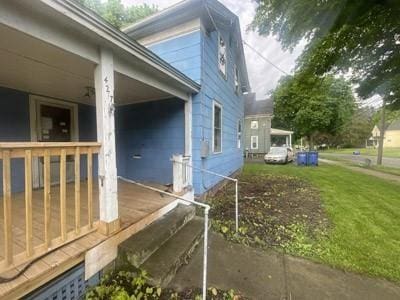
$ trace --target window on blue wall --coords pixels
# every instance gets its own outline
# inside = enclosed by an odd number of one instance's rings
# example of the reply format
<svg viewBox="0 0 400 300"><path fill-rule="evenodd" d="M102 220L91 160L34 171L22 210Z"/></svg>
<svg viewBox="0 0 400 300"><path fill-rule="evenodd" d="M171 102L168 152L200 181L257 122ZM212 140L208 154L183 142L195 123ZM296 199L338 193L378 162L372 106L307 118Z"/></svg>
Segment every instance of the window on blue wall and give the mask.
<svg viewBox="0 0 400 300"><path fill-rule="evenodd" d="M239 94L239 74L237 66L235 64L234 69L234 81L235 93L238 94Z"/></svg>
<svg viewBox="0 0 400 300"><path fill-rule="evenodd" d="M218 153L222 152L222 106L216 102L214 102L213 109L213 151L214 153Z"/></svg>
<svg viewBox="0 0 400 300"><path fill-rule="evenodd" d="M239 149L241 148L241 144L242 130L242 121L240 120L238 120L237 135L237 148Z"/></svg>
<svg viewBox="0 0 400 300"><path fill-rule="evenodd" d="M225 79L226 79L227 67L227 57L226 44L223 38L219 33L218 36L218 63L219 71L221 72Z"/></svg>

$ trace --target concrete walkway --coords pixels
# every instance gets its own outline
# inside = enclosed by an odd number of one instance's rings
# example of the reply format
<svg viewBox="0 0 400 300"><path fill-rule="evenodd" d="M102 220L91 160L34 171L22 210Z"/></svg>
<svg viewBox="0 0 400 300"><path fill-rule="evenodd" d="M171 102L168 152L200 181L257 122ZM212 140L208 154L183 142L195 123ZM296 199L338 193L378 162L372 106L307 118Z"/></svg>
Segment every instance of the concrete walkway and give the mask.
<svg viewBox="0 0 400 300"><path fill-rule="evenodd" d="M263 251L228 242L220 235L210 233L210 240L208 266L208 287L215 287L227 290L233 289L252 299L268 300L273 299L289 300L306 299L350 299L354 300L377 299L400 299L400 286L384 280L376 279L345 272L306 260L286 255L273 251ZM171 287L179 290L188 287L201 287L203 253L201 244L194 254L188 265L182 267L171 283Z"/></svg>
<svg viewBox="0 0 400 300"><path fill-rule="evenodd" d="M353 171L373 176L378 177L382 179L393 181L399 183L400 183L400 176L399 176L378 171L364 168L355 166L351 166L344 163L323 158L319 158L320 162L334 165L338 165L344 167Z"/></svg>

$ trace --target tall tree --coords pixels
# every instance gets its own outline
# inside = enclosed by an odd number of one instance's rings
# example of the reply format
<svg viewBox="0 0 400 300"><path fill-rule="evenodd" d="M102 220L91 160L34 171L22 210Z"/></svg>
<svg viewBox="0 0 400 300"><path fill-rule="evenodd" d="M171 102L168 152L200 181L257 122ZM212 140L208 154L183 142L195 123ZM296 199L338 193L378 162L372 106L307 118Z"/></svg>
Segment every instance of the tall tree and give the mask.
<svg viewBox="0 0 400 300"><path fill-rule="evenodd" d="M345 123L341 130L334 136L333 135L332 139L335 145L340 145L344 147L364 147L367 139L371 137L371 133L374 125L374 117L376 110L370 107L356 107L354 113L352 117L349 121Z"/></svg>
<svg viewBox="0 0 400 300"><path fill-rule="evenodd" d="M327 1L317 0L261 0L252 27L262 35L273 34L277 35L283 46L291 49L304 38L308 43L298 63L298 70L312 74L321 75L331 72L347 73L351 74L353 82L357 84L357 92L360 97L365 99L375 94L380 94L389 106L400 107L400 0L331 0Z"/></svg>
<svg viewBox="0 0 400 300"><path fill-rule="evenodd" d="M100 0L76 0L81 4L91 9L101 16L106 20L117 28L121 28L128 25L136 22L158 11L157 6L145 4L128 6L127 7L122 4L121 0L108 0L104 1Z"/></svg>
<svg viewBox="0 0 400 300"><path fill-rule="evenodd" d="M307 76L300 73L291 76L284 77L280 82L277 88L273 93L274 105L274 116L281 122L287 124L287 129L293 129L297 137L307 136L311 147L317 134L327 133L333 135L340 131L341 127L351 118L355 104L355 100L349 84L342 78L336 78L332 76L328 76L321 78L314 76Z"/></svg>

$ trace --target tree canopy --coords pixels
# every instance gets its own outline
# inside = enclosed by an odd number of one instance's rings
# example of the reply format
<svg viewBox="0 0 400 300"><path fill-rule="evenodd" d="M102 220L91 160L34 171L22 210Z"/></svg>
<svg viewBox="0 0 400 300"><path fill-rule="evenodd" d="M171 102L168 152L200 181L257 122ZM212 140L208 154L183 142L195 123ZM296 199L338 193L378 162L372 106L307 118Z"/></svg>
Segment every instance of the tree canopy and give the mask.
<svg viewBox="0 0 400 300"><path fill-rule="evenodd" d="M313 140L317 134L328 134L333 135L340 131L344 124L350 120L355 107L355 100L351 89L348 83L342 78L336 78L330 75L323 78L315 76L306 76L299 73L292 76L287 76L281 79L277 89L273 92L274 106L274 118L281 123L285 123L287 129L293 129L297 137L307 136L312 147Z"/></svg>
<svg viewBox="0 0 400 300"><path fill-rule="evenodd" d="M345 123L341 130L334 136L330 140L333 145L339 145L343 147L364 147L367 139L371 137L371 133L374 125L373 117L376 112L374 108L368 107L357 107L354 112L353 116L349 121Z"/></svg>
<svg viewBox="0 0 400 300"><path fill-rule="evenodd" d="M145 4L128 6L124 6L120 0L108 0L104 1L100 0L76 0L81 4L93 10L94 11L114 26L120 29L125 26L136 22L158 11L157 6Z"/></svg>
<svg viewBox="0 0 400 300"><path fill-rule="evenodd" d="M353 82L357 87L356 91L360 97L365 99L379 93L392 107L400 107L400 0L331 0L327 1L317 0L261 0L252 24L252 29L257 29L261 35L275 34L285 49L292 49L304 38L308 43L298 62L297 70L305 73L320 75L335 72L342 74L350 74Z"/></svg>

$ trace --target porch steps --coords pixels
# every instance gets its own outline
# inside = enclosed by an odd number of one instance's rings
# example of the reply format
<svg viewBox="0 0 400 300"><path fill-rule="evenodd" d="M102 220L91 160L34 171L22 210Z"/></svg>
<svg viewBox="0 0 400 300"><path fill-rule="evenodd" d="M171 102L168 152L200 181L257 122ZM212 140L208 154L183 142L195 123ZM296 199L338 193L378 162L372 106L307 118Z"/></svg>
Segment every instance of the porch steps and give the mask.
<svg viewBox="0 0 400 300"><path fill-rule="evenodd" d="M175 209L147 227L142 231L134 235L119 245L116 265L117 269L123 269L140 268L147 271L149 275L149 282L155 285L165 287L175 275L180 266L186 263L195 249L202 237L204 232L204 222L202 218L195 216L195 208L192 206L182 205L178 205Z"/></svg>
<svg viewBox="0 0 400 300"><path fill-rule="evenodd" d="M195 207L180 204L174 209L160 219L146 227L146 228L125 241L119 245L118 251L117 268L134 266L133 267L138 268L155 252L186 224L195 216Z"/></svg>
<svg viewBox="0 0 400 300"><path fill-rule="evenodd" d="M182 265L187 264L194 251L202 239L204 232L204 219L199 217L195 217L190 221L179 231L161 247L140 267L147 271L149 275L150 283L156 286L166 287L173 278L178 270Z"/></svg>

